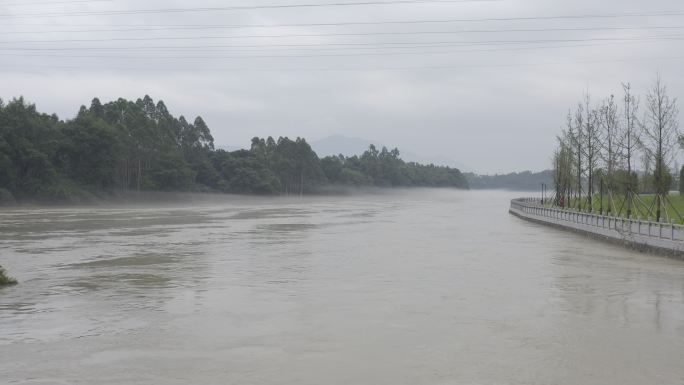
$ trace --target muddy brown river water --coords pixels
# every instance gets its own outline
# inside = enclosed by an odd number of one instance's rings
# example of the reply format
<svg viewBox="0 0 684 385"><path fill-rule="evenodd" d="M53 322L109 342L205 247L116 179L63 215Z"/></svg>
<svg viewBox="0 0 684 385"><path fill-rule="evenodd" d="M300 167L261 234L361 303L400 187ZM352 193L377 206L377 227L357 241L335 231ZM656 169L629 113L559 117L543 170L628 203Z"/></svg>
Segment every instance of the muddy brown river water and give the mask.
<svg viewBox="0 0 684 385"><path fill-rule="evenodd" d="M521 193L441 190L402 190L349 196L281 199L226 197L189 202L147 205L4 209L0 213L0 263L20 280L20 285L0 290L0 383L15 384L457 384L684 384L684 262L635 252L578 235L523 221L506 213L510 199Z"/></svg>

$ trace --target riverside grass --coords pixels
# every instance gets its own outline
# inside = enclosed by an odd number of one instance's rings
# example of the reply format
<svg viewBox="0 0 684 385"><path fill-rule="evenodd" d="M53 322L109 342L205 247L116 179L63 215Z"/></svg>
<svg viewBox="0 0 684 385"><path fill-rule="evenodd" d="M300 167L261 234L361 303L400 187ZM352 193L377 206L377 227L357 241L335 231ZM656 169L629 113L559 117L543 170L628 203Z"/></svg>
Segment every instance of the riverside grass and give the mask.
<svg viewBox="0 0 684 385"><path fill-rule="evenodd" d="M668 194L665 204L667 216L663 209L661 212L661 221L669 223L673 220L678 224L684 224L684 195L676 194ZM654 194L642 194L634 197L631 219L655 220L655 206L654 202L656 197ZM602 201L603 214L606 214L610 204L611 209L611 215L623 218L626 218L626 212L625 195L615 194L612 195L612 203L611 205L608 194L603 194ZM592 208L591 212L598 214L601 208L601 196L597 194L592 197ZM582 212L589 212L588 205L586 196L580 199ZM576 208L578 199L574 197L570 202L570 207ZM547 207L552 207L552 204L548 204ZM649 207L651 211L649 214Z"/></svg>
<svg viewBox="0 0 684 385"><path fill-rule="evenodd" d="M13 278L8 276L6 271L1 265L0 267L0 287L7 286L15 285L18 283L16 279Z"/></svg>

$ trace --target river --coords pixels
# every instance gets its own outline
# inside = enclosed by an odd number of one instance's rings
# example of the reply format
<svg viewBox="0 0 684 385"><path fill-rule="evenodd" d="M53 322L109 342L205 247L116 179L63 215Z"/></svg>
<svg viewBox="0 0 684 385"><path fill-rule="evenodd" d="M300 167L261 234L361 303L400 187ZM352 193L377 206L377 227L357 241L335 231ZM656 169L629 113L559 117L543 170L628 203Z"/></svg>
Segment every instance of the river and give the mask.
<svg viewBox="0 0 684 385"><path fill-rule="evenodd" d="M0 261L21 284L0 290L0 383L17 384L429 384L684 384L684 262L637 252L513 217L507 213L509 199L521 193L416 189L333 197L273 198L226 197L149 205L4 209L0 214Z"/></svg>

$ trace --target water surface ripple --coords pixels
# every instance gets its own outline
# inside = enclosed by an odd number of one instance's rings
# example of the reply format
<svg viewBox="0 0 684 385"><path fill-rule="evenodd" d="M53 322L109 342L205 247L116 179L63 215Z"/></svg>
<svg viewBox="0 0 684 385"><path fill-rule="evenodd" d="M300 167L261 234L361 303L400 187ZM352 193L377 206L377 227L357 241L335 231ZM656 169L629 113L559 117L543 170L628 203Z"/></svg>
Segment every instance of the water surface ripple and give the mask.
<svg viewBox="0 0 684 385"><path fill-rule="evenodd" d="M631 251L574 234L522 221L507 214L508 200L518 194L499 192L467 192L448 190L412 190L362 195L292 199L222 198L185 204L138 206L4 209L0 214L0 260L22 284L0 290L0 382L12 384L441 384L684 384L684 262Z"/></svg>

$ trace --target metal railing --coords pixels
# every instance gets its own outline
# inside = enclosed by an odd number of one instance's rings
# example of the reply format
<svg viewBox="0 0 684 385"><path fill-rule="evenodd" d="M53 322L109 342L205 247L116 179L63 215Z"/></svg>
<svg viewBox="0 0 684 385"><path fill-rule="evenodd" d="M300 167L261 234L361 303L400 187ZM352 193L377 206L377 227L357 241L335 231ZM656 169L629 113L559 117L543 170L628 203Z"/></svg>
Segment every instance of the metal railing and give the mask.
<svg viewBox="0 0 684 385"><path fill-rule="evenodd" d="M630 219L582 212L570 209L563 209L543 206L539 198L520 198L511 200L511 208L532 217L551 219L551 222L561 224L565 221L570 227L581 228L590 232L592 228L607 230L614 230L624 238L631 238L636 235L643 237L649 237L674 241L684 241L684 225L675 224L673 220L671 223L656 222L638 219Z"/></svg>

